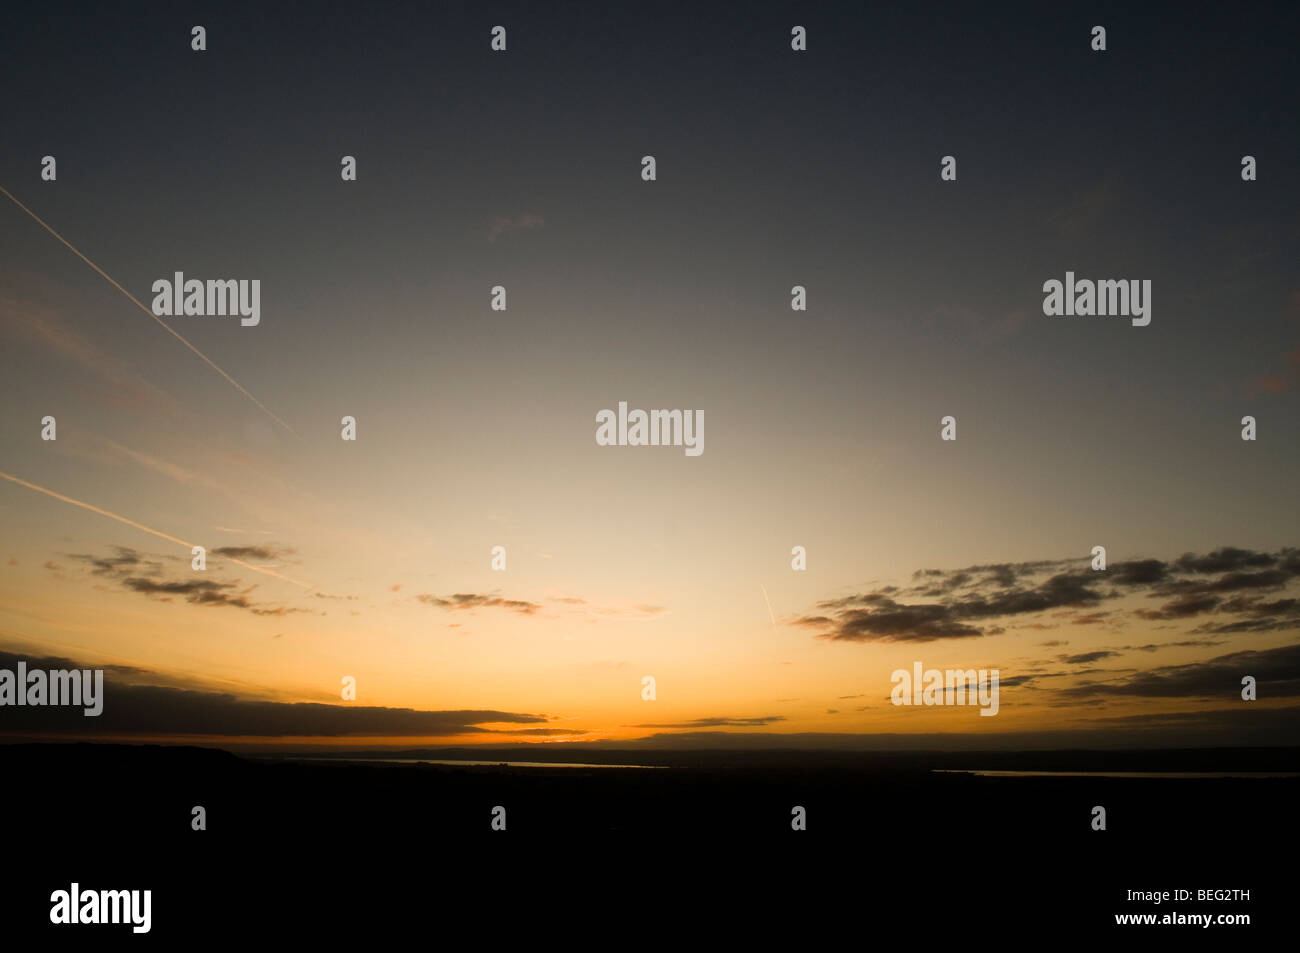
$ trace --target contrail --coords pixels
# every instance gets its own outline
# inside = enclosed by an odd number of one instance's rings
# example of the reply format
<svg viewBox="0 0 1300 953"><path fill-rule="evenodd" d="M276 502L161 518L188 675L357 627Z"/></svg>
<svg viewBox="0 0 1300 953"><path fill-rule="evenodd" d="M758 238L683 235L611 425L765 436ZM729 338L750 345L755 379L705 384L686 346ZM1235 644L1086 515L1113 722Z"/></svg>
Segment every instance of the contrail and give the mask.
<svg viewBox="0 0 1300 953"><path fill-rule="evenodd" d="M761 586L765 599L771 620L773 625L776 625L775 620L765 587L766 586L761 584Z"/></svg>
<svg viewBox="0 0 1300 953"><path fill-rule="evenodd" d="M168 332L176 338L250 400L262 411L291 433L296 433L288 424L262 404L258 399L187 340L140 302L136 298L57 232L0 185L0 191L46 230L80 258Z"/></svg>
<svg viewBox="0 0 1300 953"><path fill-rule="evenodd" d="M192 550L195 544L189 542L99 507L64 495L0 471L0 477L9 481L95 513L118 521L139 530ZM264 567L257 566L233 557L221 556L221 558L253 571L292 583L309 590L316 587L312 584L296 580Z"/></svg>

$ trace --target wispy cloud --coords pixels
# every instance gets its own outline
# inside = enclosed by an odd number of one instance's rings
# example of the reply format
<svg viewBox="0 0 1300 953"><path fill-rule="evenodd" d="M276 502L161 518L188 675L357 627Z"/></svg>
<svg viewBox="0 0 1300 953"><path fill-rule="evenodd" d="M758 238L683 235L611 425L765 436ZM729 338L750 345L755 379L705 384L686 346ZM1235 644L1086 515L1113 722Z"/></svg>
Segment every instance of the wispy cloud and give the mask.
<svg viewBox="0 0 1300 953"><path fill-rule="evenodd" d="M786 720L783 716L741 717L743 718L715 716L695 719L687 722L660 724L641 724L629 726L640 729L693 729L723 727L759 727Z"/></svg>
<svg viewBox="0 0 1300 953"><path fill-rule="evenodd" d="M289 548L282 548L269 545L218 546L211 551L217 555L248 560L249 559L267 562L276 562L285 560L289 556L295 554L296 550Z"/></svg>
<svg viewBox="0 0 1300 953"><path fill-rule="evenodd" d="M255 587L240 588L238 581L222 581L212 578L169 578L162 561L157 558L150 558L128 547L115 547L114 555L98 556L83 554L69 554L69 558L89 566L92 574L105 578L124 589L164 601L178 598L192 605L243 609L257 615L278 616L309 610L255 603L247 597Z"/></svg>
<svg viewBox="0 0 1300 953"><path fill-rule="evenodd" d="M1260 687L1260 696L1278 698L1300 696L1300 645L1290 645L1272 649L1240 651L1193 663L1159 667L1111 679L1094 681L1060 690L1061 695L1076 699L1104 696L1136 696L1148 698L1217 698L1225 700L1239 700L1243 675L1253 676Z"/></svg>
<svg viewBox="0 0 1300 953"><path fill-rule="evenodd" d="M69 327L50 309L6 296L0 296L0 326L27 339L46 353L73 363L105 387L99 399L112 406L135 411L147 410L177 416L182 412L180 405L169 393L148 381L124 362L107 354L83 335Z"/></svg>
<svg viewBox="0 0 1300 953"><path fill-rule="evenodd" d="M485 608L498 608L512 611L525 615L533 615L545 609L564 614L572 614L606 618L647 619L656 617L666 612L666 607L642 603L630 605L606 605L571 596L549 597L537 602L520 599L508 599L496 592L488 593L455 593L444 597L422 592L414 597L423 604L450 611L475 610Z"/></svg>
<svg viewBox="0 0 1300 953"><path fill-rule="evenodd" d="M503 236L509 237L521 232L541 228L545 225L545 219L539 215L529 213L516 217L509 217L497 216L492 219L487 234L487 241L492 242Z"/></svg>
<svg viewBox="0 0 1300 953"><path fill-rule="evenodd" d="M542 607L539 604L522 600L510 600L494 594L458 593L445 597L439 597L429 593L417 594L415 598L424 604L447 610L457 611L474 610L484 608L501 608L527 615L532 614Z"/></svg>
<svg viewBox="0 0 1300 953"><path fill-rule="evenodd" d="M1243 389L1246 399L1253 399L1265 394L1276 395L1291 393L1300 388L1300 345L1281 354L1280 366L1269 372L1247 381ZM1300 319L1300 288L1291 292L1288 310L1288 316L1293 319Z"/></svg>
<svg viewBox="0 0 1300 953"><path fill-rule="evenodd" d="M105 667L105 694L109 700L93 726L98 736L128 735L298 737L381 736L444 736L513 733L511 729L496 731L483 725L540 725L549 721L544 715L492 710L426 710L249 699L230 694L140 682L149 675L139 669L122 678L114 667ZM85 732L88 727L80 709L40 706L8 709L0 732L10 734L53 734ZM0 651L0 666L12 670L21 658L31 670L85 667L65 659L36 658ZM575 729L545 729L543 734L567 734Z"/></svg>
<svg viewBox="0 0 1300 953"><path fill-rule="evenodd" d="M815 611L794 620L795 624L820 630L819 637L835 640L920 642L994 635L1006 630L996 622L1059 610L1088 609L1067 619L1081 625L1106 619L1111 625L1124 616L1118 608L1104 615L1091 610L1105 601L1138 594L1162 602L1156 607L1131 610L1132 620L1181 620L1212 614L1233 617L1228 621L1209 621L1195 632L1270 631L1300 627L1300 600L1266 599L1258 594L1283 588L1300 574L1300 549L1288 548L1272 553L1225 547L1203 555L1189 553L1170 561L1147 559L1113 563L1106 571L1091 571L1087 559L980 565L957 570L917 570L910 587L884 586L870 591L818 602ZM1032 623L1035 628L1053 628L1051 623Z"/></svg>

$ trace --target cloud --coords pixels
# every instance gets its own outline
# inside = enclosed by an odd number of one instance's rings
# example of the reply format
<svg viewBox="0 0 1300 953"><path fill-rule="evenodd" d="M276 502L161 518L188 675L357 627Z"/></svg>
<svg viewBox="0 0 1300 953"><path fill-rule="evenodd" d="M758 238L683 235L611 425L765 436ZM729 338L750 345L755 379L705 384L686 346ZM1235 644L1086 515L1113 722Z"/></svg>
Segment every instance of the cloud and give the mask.
<svg viewBox="0 0 1300 953"><path fill-rule="evenodd" d="M654 729L692 729L722 727L760 727L785 720L784 716L766 716L750 718L712 717L701 718L686 722L665 724L643 724L628 726L633 728Z"/></svg>
<svg viewBox="0 0 1300 953"><path fill-rule="evenodd" d="M829 632L821 633L821 637L837 640L854 641L908 641L921 642L947 638L982 636L984 631L976 627L956 620L951 607L935 604L913 605L901 605L884 596L863 597L869 603L869 607L842 610L833 621L825 616L806 617L796 620L796 624L819 627L830 621L832 627Z"/></svg>
<svg viewBox="0 0 1300 953"><path fill-rule="evenodd" d="M1185 618L1207 612L1221 603L1218 597L1210 595L1193 595L1189 594L1166 604L1157 610L1138 609L1135 614L1142 619L1151 620L1159 620Z"/></svg>
<svg viewBox="0 0 1300 953"><path fill-rule="evenodd" d="M1174 560L1145 559L1115 562L1106 571L1093 571L1085 559L978 565L955 570L924 569L914 572L911 586L901 590L890 585L818 602L814 611L792 620L794 624L818 630L817 637L840 641L922 642L1001 635L1008 620L1051 613L1073 624L1122 626L1130 621L1184 620L1212 613L1240 617L1205 626L1196 632L1271 631L1300 626L1300 604L1297 600L1251 601L1258 593L1285 588L1300 575L1300 549L1286 548L1274 553L1224 547L1202 556L1189 552ZM1101 603L1135 594L1166 600L1157 608L1098 610ZM1052 629L1056 624L1028 620L1013 628Z"/></svg>
<svg viewBox="0 0 1300 953"><path fill-rule="evenodd" d="M509 237L524 231L540 228L546 224L543 216L529 213L514 218L498 216L492 219L487 236L488 242L494 242L500 237L505 236Z"/></svg>
<svg viewBox="0 0 1300 953"><path fill-rule="evenodd" d="M996 567L990 574L975 584L1002 588L987 595L974 592L952 595L937 603L902 604L879 592L826 601L818 604L818 608L838 610L831 618L823 614L796 619L796 624L819 627L830 624L829 631L821 633L821 637L837 640L925 642L948 638L964 638L995 634L998 627L980 629L973 621L1040 612L1055 608L1093 605L1104 597L1095 587L1096 581L1080 573L1059 573L1028 589L1017 585L1020 576L1009 567ZM958 573L937 584L940 590L953 592L970 586L965 573Z"/></svg>
<svg viewBox="0 0 1300 953"><path fill-rule="evenodd" d="M69 558L89 565L91 573L105 578L123 589L163 601L179 598L190 604L211 607L227 607L245 610L257 615L278 616L309 610L254 603L247 596L255 587L241 589L238 581L221 581L215 578L168 578L163 563L157 559L149 559L131 548L116 546L112 556L98 556L83 554L69 554Z"/></svg>
<svg viewBox="0 0 1300 953"><path fill-rule="evenodd" d="M291 548L279 548L268 545L243 545L241 546L224 546L213 549L212 553L223 556L234 558L256 560L265 562L280 561L297 551Z"/></svg>
<svg viewBox="0 0 1300 953"><path fill-rule="evenodd" d="M1186 572L1205 573L1214 573L1271 567L1277 564L1278 557L1272 554L1256 552L1230 547L1223 547L1206 555L1200 556L1193 553L1184 554L1174 563L1178 568Z"/></svg>
<svg viewBox="0 0 1300 953"><path fill-rule="evenodd" d="M97 575L114 575L125 570L145 565L144 561L140 554L131 548L118 546L112 546L115 555L98 557L89 555L77 554L69 554L69 558L87 563L92 567L91 572ZM149 563L159 571L163 568L161 563Z"/></svg>
<svg viewBox="0 0 1300 953"><path fill-rule="evenodd" d="M480 726L500 724L544 725L546 716L493 710L425 710L312 703L293 703L241 698L236 695L168 686L130 683L118 677L117 667L105 667L104 702L101 716L86 719L81 709L39 706L7 708L1 727L8 734L81 734L90 731L102 736L145 735L181 736L194 735L274 737L279 736L438 736L516 733L512 730L496 731ZM0 667L14 670L19 659L26 662L29 670L87 668L61 658L36 658L0 651ZM539 730L543 734L569 734L571 729Z"/></svg>
<svg viewBox="0 0 1300 953"><path fill-rule="evenodd" d="M546 607L556 608L560 611L588 616L588 622L598 617L618 617L643 620L657 617L667 611L665 607L647 604L623 605L599 605L577 597L556 597L537 602L515 599L506 599L497 593L457 593L447 596L439 596L427 593L416 594L415 598L422 603L449 611L488 608L500 608L531 616Z"/></svg>
<svg viewBox="0 0 1300 953"><path fill-rule="evenodd" d="M1154 595L1185 595L1234 592L1256 589L1273 589L1282 587L1295 575L1295 571L1285 568L1280 568L1254 572L1230 572L1213 581L1187 580L1180 580L1163 584L1154 588Z"/></svg>
<svg viewBox="0 0 1300 953"><path fill-rule="evenodd" d="M589 734L589 730L585 729L531 728L527 729L492 730L492 734L505 734L517 736L577 736Z"/></svg>
<svg viewBox="0 0 1300 953"><path fill-rule="evenodd" d="M1103 650L1089 652L1072 655L1063 655L1058 657L1058 660L1067 664L1085 664L1101 660L1107 658L1119 656L1121 653L1113 651Z"/></svg>
<svg viewBox="0 0 1300 953"><path fill-rule="evenodd" d="M1069 620L1071 624L1078 625L1084 625L1101 624L1110 616L1110 612L1103 611L1099 612L1083 613L1074 616Z"/></svg>
<svg viewBox="0 0 1300 953"><path fill-rule="evenodd" d="M1282 367L1274 372L1256 377L1246 383L1244 390L1247 399L1253 399L1263 394L1280 395L1291 393L1300 388L1300 347L1296 347L1281 356Z"/></svg>
<svg viewBox="0 0 1300 953"><path fill-rule="evenodd" d="M1135 586L1157 583L1168 577L1169 569L1163 562L1153 559L1114 563L1109 568L1111 580L1117 584Z"/></svg>
<svg viewBox="0 0 1300 953"><path fill-rule="evenodd" d="M1061 696L1078 699L1106 696L1136 696L1150 698L1215 698L1239 700L1244 675L1256 677L1261 697L1300 697L1300 645L1290 645L1274 649L1239 651L1196 663L1160 667L1108 681L1092 682L1061 690Z"/></svg>
<svg viewBox="0 0 1300 953"><path fill-rule="evenodd" d="M472 610L482 608L502 608L529 616L541 608L540 604L521 600L508 600L494 594L457 593L447 597L438 597L431 594L417 594L415 598L425 604L448 610Z"/></svg>
<svg viewBox="0 0 1300 953"><path fill-rule="evenodd" d="M1211 647L1226 644L1224 640L1202 639L1192 639L1163 643L1153 643L1142 645L1121 647L1121 651L1134 651L1153 652L1164 648L1177 647Z"/></svg>

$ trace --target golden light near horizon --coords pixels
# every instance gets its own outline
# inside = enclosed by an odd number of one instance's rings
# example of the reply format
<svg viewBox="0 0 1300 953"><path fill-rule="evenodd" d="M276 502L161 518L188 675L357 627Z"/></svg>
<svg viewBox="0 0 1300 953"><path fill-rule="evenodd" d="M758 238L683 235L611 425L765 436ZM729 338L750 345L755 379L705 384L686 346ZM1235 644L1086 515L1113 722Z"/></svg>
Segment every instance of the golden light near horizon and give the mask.
<svg viewBox="0 0 1300 953"><path fill-rule="evenodd" d="M894 744L894 736L1113 741L1203 729L1207 739L1230 737L1245 678L1281 679L1296 647L1297 546L1294 333L1300 292L1270 236L1285 228L1269 163L1287 144L1254 140L1211 173L1182 154L1154 191L1144 162L1126 154L1100 174L1094 157L1064 148L1076 124L1054 125L1041 177L1023 182L1000 157L1019 148L1012 130L950 115L943 144L890 106L847 126L823 120L861 104L782 31L779 62L752 50L735 63L735 89L689 69L660 79L684 106L644 92L657 60L591 89L586 68L537 101L496 96L501 62L524 63L538 48L448 51L446 68L493 91L487 112L439 87L459 139L376 115L373 136L323 146L320 122L352 94L317 100L310 60L271 86L304 91L300 122L260 113L235 129L220 177L188 151L210 128L179 116L173 153L107 149L70 119L64 144L4 168L0 356L7 401L0 423L0 651L104 666L133 702L187 702L104 732L321 745L434 743ZM169 60L177 79L140 93L168 116L194 76ZM631 139L590 117L633 103L645 123ZM206 50L184 50L225 77L214 102L252 81ZM52 108L14 115L15 134L51 141ZM292 714L314 704L330 726L311 736ZM1249 342L1220 322L1224 312L1253 315ZM828 105L808 114L787 97L806 87ZM976 258L993 222L1005 253ZM589 155L575 161L574 130L590 134ZM1280 711L1288 696L1263 694L1251 703ZM931 94L897 106L930 115ZM1181 198L1214 182L1203 208ZM1188 378L1186 367L1213 368L1214 381ZM1183 289L1189 260L1206 282ZM898 696L896 673L921 684ZM1216 238L1206 220L1237 223ZM1198 252L1168 246L1172 230Z"/></svg>

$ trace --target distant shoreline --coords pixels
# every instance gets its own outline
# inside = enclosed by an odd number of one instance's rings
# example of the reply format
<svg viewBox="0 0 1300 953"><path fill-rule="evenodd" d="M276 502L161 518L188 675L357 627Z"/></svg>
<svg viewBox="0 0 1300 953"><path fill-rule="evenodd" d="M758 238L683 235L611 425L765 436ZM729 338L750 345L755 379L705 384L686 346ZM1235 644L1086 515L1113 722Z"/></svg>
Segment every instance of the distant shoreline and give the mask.
<svg viewBox="0 0 1300 953"><path fill-rule="evenodd" d="M323 761L356 763L423 764L461 766L564 768L635 769L653 770L671 768L667 765L615 764L492 760L361 757L300 755L301 756L258 755L249 757L254 760L286 760L316 762Z"/></svg>
<svg viewBox="0 0 1300 953"><path fill-rule="evenodd" d="M1293 778L1300 777L1300 772L1250 771L1225 771L1203 772L1169 771L1089 771L1069 770L1053 771L1029 770L936 769L931 769L931 773L952 774L966 774L983 777L1035 777L1042 778L1065 777L1159 779L1213 779L1236 778L1250 779Z"/></svg>

